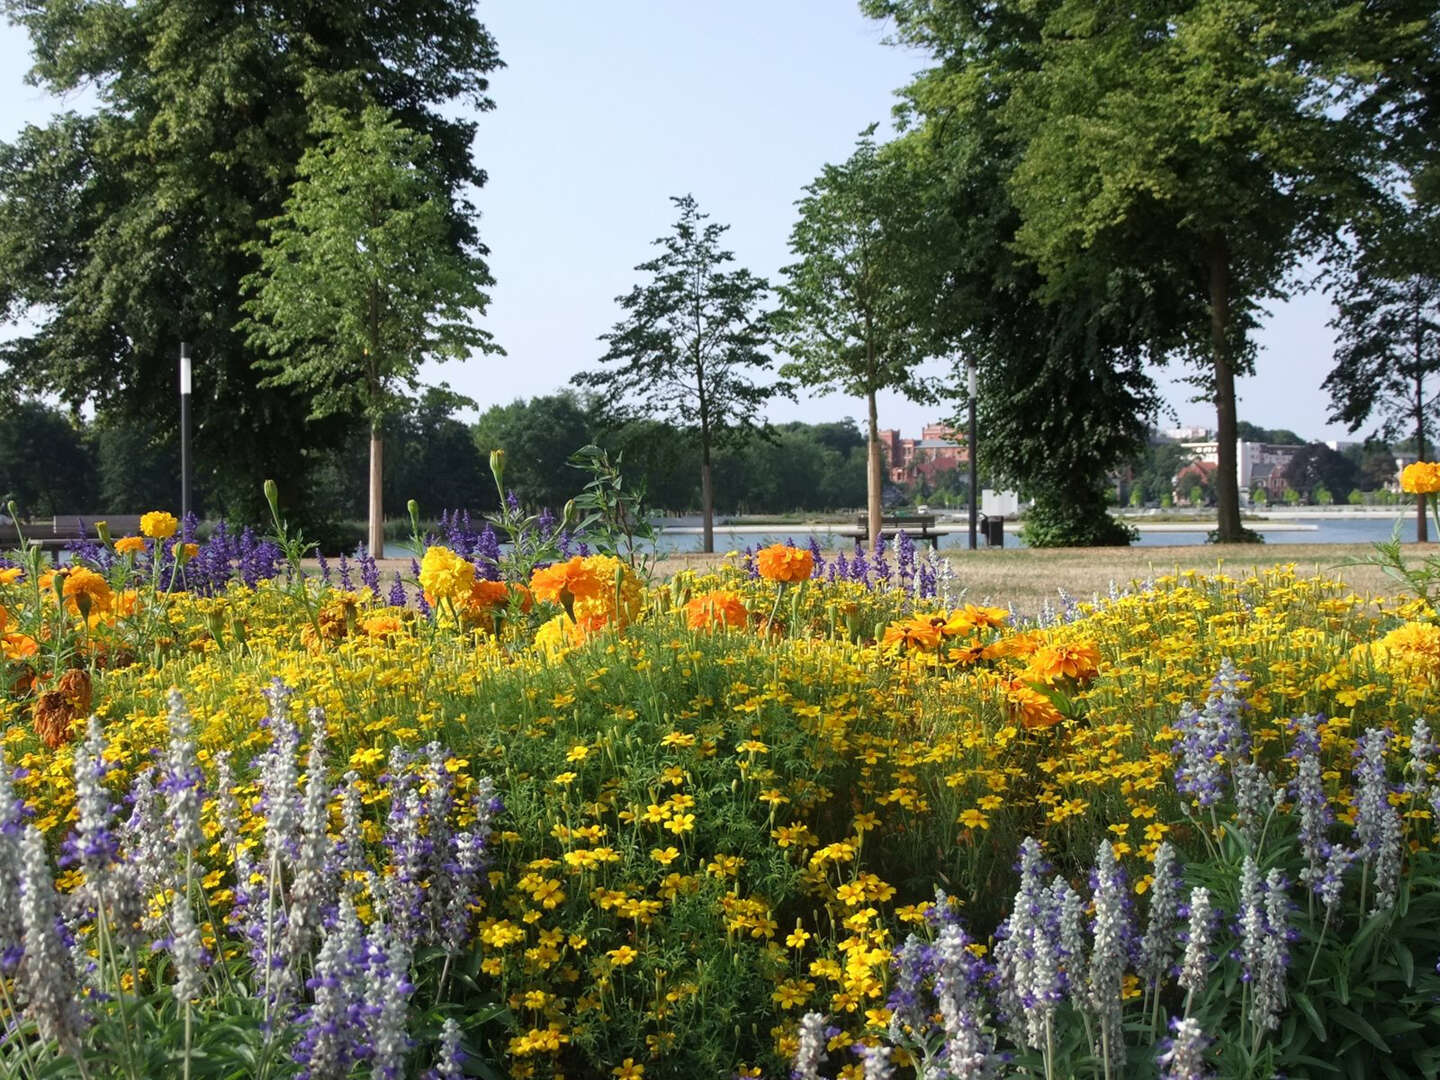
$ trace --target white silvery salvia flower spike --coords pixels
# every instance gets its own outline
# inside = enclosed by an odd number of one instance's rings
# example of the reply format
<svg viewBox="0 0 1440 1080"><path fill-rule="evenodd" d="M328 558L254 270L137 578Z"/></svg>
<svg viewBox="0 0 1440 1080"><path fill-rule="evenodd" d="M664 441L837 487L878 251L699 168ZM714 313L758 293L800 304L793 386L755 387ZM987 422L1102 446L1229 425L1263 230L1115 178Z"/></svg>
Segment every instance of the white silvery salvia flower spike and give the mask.
<svg viewBox="0 0 1440 1080"><path fill-rule="evenodd" d="M112 867L119 854L119 841L113 826L114 807L110 793L102 782L107 770L103 758L105 742L99 718L93 714L88 720L86 737L76 751L74 759L75 797L77 821L74 837L74 854L84 872L83 898L100 909L111 892L108 881Z"/></svg>
<svg viewBox="0 0 1440 1080"><path fill-rule="evenodd" d="M410 950L405 939L381 917L371 928L370 941L371 964L366 973L365 1003L372 1018L369 1043L372 1080L400 1080L410 1044L406 1028L409 998L412 988L409 980Z"/></svg>
<svg viewBox="0 0 1440 1080"><path fill-rule="evenodd" d="M58 933L58 902L42 837L36 827L26 824L20 835L19 888L24 958L19 970L17 984L27 1015L36 1025L42 1039L55 1041L67 1052L75 1052L82 1025L76 994L77 981L72 959Z"/></svg>
<svg viewBox="0 0 1440 1080"><path fill-rule="evenodd" d="M1125 1052L1123 1037L1123 986L1130 934L1126 908L1126 889L1124 875L1107 839L1099 844L1095 874L1094 905L1094 942L1090 958L1088 985L1088 1006L1098 1023L1105 1076L1110 1077L1113 1070L1123 1067Z"/></svg>
<svg viewBox="0 0 1440 1080"><path fill-rule="evenodd" d="M1149 917L1140 952L1140 974L1153 1000L1151 1028L1153 1033L1159 1014L1159 987L1170 969L1176 955L1182 882L1180 868L1173 846L1167 841L1162 841L1156 849L1149 892L1150 904Z"/></svg>
<svg viewBox="0 0 1440 1080"><path fill-rule="evenodd" d="M174 865L159 794L155 787L155 769L151 766L138 774L131 786L131 814L122 827L122 843L130 870L131 888L141 897L149 896L170 886L173 881ZM147 903L141 913L141 923L146 932L156 936L162 935L163 914Z"/></svg>
<svg viewBox="0 0 1440 1080"><path fill-rule="evenodd" d="M1406 786L1407 793L1414 797L1424 797L1429 791L1429 764L1436 752L1436 745L1426 720L1422 717L1417 717L1412 726L1409 748L1409 757L1407 769L1410 778Z"/></svg>
<svg viewBox="0 0 1440 1080"><path fill-rule="evenodd" d="M269 860L289 859L295 847L299 816L296 793L298 778L295 757L299 742L298 732L288 713L290 692L277 678L265 692L270 704L267 720L272 740L270 748L261 756L261 785L266 825L266 855Z"/></svg>
<svg viewBox="0 0 1440 1080"><path fill-rule="evenodd" d="M359 785L360 775L354 769L344 773L341 800L340 868L344 890L352 896L356 893L365 868L363 822L363 804Z"/></svg>
<svg viewBox="0 0 1440 1080"><path fill-rule="evenodd" d="M216 775L216 813L221 835L221 842L233 861L240 842L240 806L234 792L235 783L233 773L231 751L227 749L216 753L214 760Z"/></svg>
<svg viewBox="0 0 1440 1080"><path fill-rule="evenodd" d="M1398 813L1390 802L1390 787L1386 774L1385 754L1388 743L1388 734L1382 728L1370 728L1360 736L1355 751L1355 833L1364 863L1364 876L1374 875L1374 901L1369 913L1374 914L1392 907L1397 893L1402 856L1403 831ZM1367 889L1362 881L1362 904Z"/></svg>
<svg viewBox="0 0 1440 1080"><path fill-rule="evenodd" d="M953 1080L981 1080L989 1074L995 1062L993 1055L994 1039L984 1031L985 1011L982 995L983 965L969 952L967 936L956 921L942 927L934 946L935 968L933 987L943 1033L943 1067L929 1068L928 1060L916 1069L920 1076L943 1075ZM926 1023L922 1020L914 1029L922 1030Z"/></svg>
<svg viewBox="0 0 1440 1080"><path fill-rule="evenodd" d="M1242 865L1239 896L1239 926L1241 942L1241 956L1245 979L1252 988L1261 976L1263 963L1262 952L1265 934L1264 897L1258 865L1252 856L1247 854Z"/></svg>
<svg viewBox="0 0 1440 1080"><path fill-rule="evenodd" d="M190 714L179 691L172 689L169 694L169 741L167 750L165 774L161 782L161 789L165 796L165 816L170 838L175 850L188 863L190 854L204 842L201 819L203 775L198 764Z"/></svg>
<svg viewBox="0 0 1440 1080"><path fill-rule="evenodd" d="M327 858L331 845L327 834L329 794L326 778L326 733L324 712L316 707L310 714L310 746L297 852L293 868L289 907L286 918L284 952L286 967L296 967L309 950L319 927L321 916L332 893L332 880L327 871Z"/></svg>
<svg viewBox="0 0 1440 1080"><path fill-rule="evenodd" d="M299 1026L302 1033L294 1051L295 1059L305 1067L305 1074L314 1080L345 1080L350 1074L357 1055L356 1041L360 1031L353 1017L363 1013L364 981L361 965L365 957L366 945L364 932L349 895L341 895L335 923L325 936L315 963L314 975L307 985L312 992L312 1005L300 1015Z"/></svg>
<svg viewBox="0 0 1440 1080"><path fill-rule="evenodd" d="M1050 889L1052 903L1059 917L1059 951L1069 998L1076 1009L1084 1009L1086 1005L1088 984L1086 949L1085 902L1063 877L1056 875Z"/></svg>
<svg viewBox="0 0 1440 1080"><path fill-rule="evenodd" d="M1208 889L1199 885L1190 891L1189 912L1185 947L1178 983L1186 992L1185 1012L1187 1016L1196 997L1203 994L1207 984L1211 957L1210 953L1213 919Z"/></svg>
<svg viewBox="0 0 1440 1080"><path fill-rule="evenodd" d="M173 993L178 1003L187 1007L203 993L205 978L204 968L205 954L199 929L195 922L189 901L177 890L171 905L171 931L170 950L174 964Z"/></svg>
<svg viewBox="0 0 1440 1080"><path fill-rule="evenodd" d="M820 1068L826 1057L828 1038L826 1017L816 1012L809 1012L803 1016L799 1026L797 1044L792 1064L791 1077L795 1080L823 1080Z"/></svg>
<svg viewBox="0 0 1440 1080"><path fill-rule="evenodd" d="M1169 1040L1157 1060L1161 1067L1160 1080L1211 1080L1212 1075L1205 1066L1204 1051L1208 1042L1195 1019L1187 1018L1173 1023L1173 1038Z"/></svg>
<svg viewBox="0 0 1440 1080"><path fill-rule="evenodd" d="M1289 902L1284 877L1279 869L1272 869L1267 876L1264 892L1264 934L1261 944L1258 963L1252 974L1250 1017L1253 1029L1252 1053L1257 1050L1265 1032L1277 1029L1287 1000L1285 983L1288 965Z"/></svg>
<svg viewBox="0 0 1440 1080"><path fill-rule="evenodd" d="M461 1049L461 1030L457 1021L452 1017L443 1022L435 1067L426 1074L423 1080L464 1080L464 1055Z"/></svg>

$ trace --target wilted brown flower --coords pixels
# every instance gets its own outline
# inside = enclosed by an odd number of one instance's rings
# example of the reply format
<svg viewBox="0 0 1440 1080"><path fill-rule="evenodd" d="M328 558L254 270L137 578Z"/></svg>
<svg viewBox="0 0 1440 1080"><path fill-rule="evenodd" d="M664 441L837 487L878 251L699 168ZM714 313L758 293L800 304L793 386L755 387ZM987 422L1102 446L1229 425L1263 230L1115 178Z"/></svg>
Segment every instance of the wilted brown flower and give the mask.
<svg viewBox="0 0 1440 1080"><path fill-rule="evenodd" d="M83 669L70 669L63 675L54 688L40 695L34 707L34 726L40 738L52 750L73 738L75 721L89 713L92 701L92 687L89 675Z"/></svg>

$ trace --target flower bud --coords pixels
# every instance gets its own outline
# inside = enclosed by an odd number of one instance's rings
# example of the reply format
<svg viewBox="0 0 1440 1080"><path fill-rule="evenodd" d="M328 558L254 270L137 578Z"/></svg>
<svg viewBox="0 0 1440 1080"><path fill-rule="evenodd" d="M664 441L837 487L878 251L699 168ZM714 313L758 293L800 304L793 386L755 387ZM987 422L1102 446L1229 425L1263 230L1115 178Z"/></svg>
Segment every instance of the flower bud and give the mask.
<svg viewBox="0 0 1440 1080"><path fill-rule="evenodd" d="M274 479L265 479L263 486L264 495L273 512L278 513L278 488Z"/></svg>
<svg viewBox="0 0 1440 1080"><path fill-rule="evenodd" d="M497 448L490 452L489 463L492 474L498 487L503 489L503 479L505 467L505 450Z"/></svg>

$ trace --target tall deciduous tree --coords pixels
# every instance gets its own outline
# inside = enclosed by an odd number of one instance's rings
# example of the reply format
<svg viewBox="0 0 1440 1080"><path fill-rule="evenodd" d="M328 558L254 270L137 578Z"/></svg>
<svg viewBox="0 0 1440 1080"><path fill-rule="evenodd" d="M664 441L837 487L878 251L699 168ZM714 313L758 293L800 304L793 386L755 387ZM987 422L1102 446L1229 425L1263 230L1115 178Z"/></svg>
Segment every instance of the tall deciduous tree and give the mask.
<svg viewBox="0 0 1440 1080"><path fill-rule="evenodd" d="M770 367L768 326L761 306L770 289L766 281L743 268L725 270L735 257L719 245L727 226L710 222L691 195L671 198L680 214L672 233L655 241L664 253L634 268L652 277L616 300L628 314L600 339L610 344L601 362L613 367L576 374L572 382L638 402L643 411L697 430L700 445L704 551L713 552L713 520L712 445L719 436L754 427L765 402L777 391L776 385L755 383L752 375Z"/></svg>
<svg viewBox="0 0 1440 1080"><path fill-rule="evenodd" d="M447 243L450 228L444 192L423 166L433 141L406 129L382 107L370 105L358 117L327 109L318 119L322 140L302 158L283 214L267 223L268 238L251 246L260 258L260 270L244 279L247 341L264 353L257 365L270 373L262 385L295 387L309 399L312 419L340 415L364 418L370 428L369 545L371 552L383 552L383 423L418 387L418 368L424 360L465 359L471 351L498 352L490 337L471 322L489 303L483 289L493 282L484 261L473 248L456 250Z"/></svg>
<svg viewBox="0 0 1440 1080"><path fill-rule="evenodd" d="M1336 290L1337 315L1330 325L1337 331L1336 363L1323 384L1332 401L1331 420L1345 422L1352 433L1376 418L1378 426L1374 434L1389 443L1410 436L1422 461L1434 447L1437 428L1436 407L1440 402L1440 263L1435 254L1440 225L1418 209L1389 220L1387 226L1367 236ZM1425 494L1417 495L1416 537L1421 543L1428 538Z"/></svg>
<svg viewBox="0 0 1440 1080"><path fill-rule="evenodd" d="M999 122L1018 155L1007 183L1022 220L1015 241L1051 283L1121 272L1160 296L1174 296L1173 311L1188 311L1186 353L1200 364L1199 381L1216 406L1220 458L1217 477L1218 539L1241 539L1235 451L1235 376L1250 366L1250 335L1261 302L1286 295L1288 274L1302 256L1331 239L1350 198L1363 198L1379 144L1353 107L1373 82L1374 68L1356 59L1355 43L1380 38L1390 47L1415 29L1391 11L1378 14L1348 2L1189 0L1140 5L1099 5L1079 0L865 0L869 13L894 17L902 38L934 49L944 71L999 99Z"/></svg>
<svg viewBox="0 0 1440 1080"><path fill-rule="evenodd" d="M781 373L823 393L840 391L866 400L868 530L871 546L877 542L883 521L883 458L878 432L877 393L894 389L918 401L932 396L914 369L926 353L925 323L933 292L936 263L925 254L924 216L912 195L915 181L901 157L883 154L873 139L873 127L863 133L851 158L838 165L826 165L799 203L800 216L791 232L790 249L799 261L783 269L787 279L779 288L782 306L776 318L792 360L782 366Z"/></svg>
<svg viewBox="0 0 1440 1080"><path fill-rule="evenodd" d="M241 279L258 265L243 245L261 237L260 222L279 214L300 157L315 141L310 115L316 103L351 108L376 100L433 141L428 163L446 198L447 245L454 250L477 240L467 193L486 179L471 155L477 112L491 108L486 78L499 64L496 47L469 0L426 0L386 6L382 18L363 5L282 0L259 4L195 0L114 4L89 0L4 0L3 11L30 34L34 63L31 81L58 96L93 87L99 104L85 115L66 113L43 127L28 127L0 152L0 318L22 323L19 334L0 347L10 380L97 408L107 421L177 426L175 359L179 342L189 341L196 359L193 402L197 475L223 512L256 520L264 508L259 486L264 476L292 476L298 489L315 451L341 446L350 433L343 423L303 425L309 404L291 388L259 388L254 353L238 331Z"/></svg>

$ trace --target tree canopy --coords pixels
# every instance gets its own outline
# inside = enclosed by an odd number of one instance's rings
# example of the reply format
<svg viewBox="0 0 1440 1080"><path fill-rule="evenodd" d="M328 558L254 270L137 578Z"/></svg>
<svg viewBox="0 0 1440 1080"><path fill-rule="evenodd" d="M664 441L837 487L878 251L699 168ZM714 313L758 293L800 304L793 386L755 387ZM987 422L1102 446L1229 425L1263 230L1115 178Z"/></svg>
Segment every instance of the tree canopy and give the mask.
<svg viewBox="0 0 1440 1080"><path fill-rule="evenodd" d="M0 318L30 324L0 348L0 361L21 385L57 395L70 405L90 404L116 420L159 417L168 430L176 427L175 357L181 340L191 343L196 361L194 408L197 484L206 484L216 509L256 520L263 509L259 485L266 475L303 479L315 449L340 447L349 432L344 421L302 424L310 404L288 387L260 388L255 351L238 331L241 279L259 265L246 245L263 237L260 223L279 214L301 157L319 139L311 120L320 105L356 111L370 102L392 110L404 126L431 139L425 169L437 181L452 250L478 241L469 192L486 178L470 151L478 120L451 107L462 102L480 113L491 108L486 79L500 63L493 39L467 2L431 0L388 8L383 19L360 7L281 0L259 8L201 0L116 5L55 0L9 0L5 11L31 35L34 83L58 95L93 86L100 102L89 114L65 113L43 127L29 126L0 151Z"/></svg>

